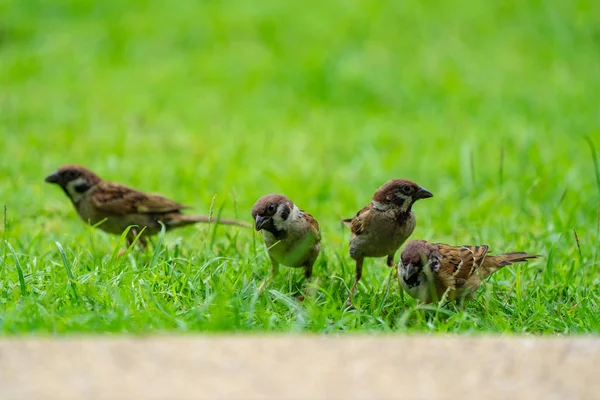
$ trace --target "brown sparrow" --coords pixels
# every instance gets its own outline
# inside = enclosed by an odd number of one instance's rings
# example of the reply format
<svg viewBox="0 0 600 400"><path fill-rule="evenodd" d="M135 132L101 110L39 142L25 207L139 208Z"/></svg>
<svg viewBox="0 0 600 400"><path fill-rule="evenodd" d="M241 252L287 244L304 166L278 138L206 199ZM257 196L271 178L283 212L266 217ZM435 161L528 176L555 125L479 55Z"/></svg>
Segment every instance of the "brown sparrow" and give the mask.
<svg viewBox="0 0 600 400"><path fill-rule="evenodd" d="M400 247L412 233L416 224L415 216L412 210L412 206L417 200L432 197L432 193L410 180L394 179L387 182L376 191L370 203L361 210L352 218L342 221L352 230L349 249L350 256L356 261L356 278L351 290L350 301L362 274L362 268L365 257L382 257L387 256L387 266L394 267L394 255Z"/></svg>
<svg viewBox="0 0 600 400"><path fill-rule="evenodd" d="M71 200L81 218L92 225L100 224L97 227L106 232L120 235L130 226L134 227L128 233L127 238L128 244L132 244L137 235L141 232L138 242L141 247L146 247L147 243L146 237L157 234L161 229L161 222L166 230L200 222L211 222L208 216L186 214L182 214L180 210L189 208L179 203L159 195L146 193L115 183L102 180L98 175L80 165L67 165L61 167L55 172L45 178L46 182L59 185ZM235 225L245 227L252 227L246 222L224 219L218 219L218 223L226 225Z"/></svg>
<svg viewBox="0 0 600 400"><path fill-rule="evenodd" d="M319 224L310 214L300 209L289 199L285 196L277 194L271 194L261 197L252 208L252 216L255 222L255 229L262 232L272 266L271 276L260 286L259 291L278 273L279 263L294 268L303 267L307 281L311 276L313 267L321 248L321 238Z"/></svg>
<svg viewBox="0 0 600 400"><path fill-rule="evenodd" d="M453 300L465 297L472 297L485 279L493 273L505 266L518 262L525 262L529 259L536 258L540 255L533 255L522 252L514 252L487 257L488 245L474 246L454 246L438 243L432 243L422 240L412 240L404 246L397 268L399 283L408 294L414 298L427 303L440 300L446 294L448 299Z"/></svg>

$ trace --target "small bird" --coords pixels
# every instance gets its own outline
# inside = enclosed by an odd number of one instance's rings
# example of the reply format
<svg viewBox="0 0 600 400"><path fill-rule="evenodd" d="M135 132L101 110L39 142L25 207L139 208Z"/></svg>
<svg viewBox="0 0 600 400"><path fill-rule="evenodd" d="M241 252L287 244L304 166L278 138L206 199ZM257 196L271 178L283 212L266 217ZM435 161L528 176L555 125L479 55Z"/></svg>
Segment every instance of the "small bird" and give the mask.
<svg viewBox="0 0 600 400"><path fill-rule="evenodd" d="M305 277L308 281L312 275L313 266L319 254L321 247L321 236L318 222L308 213L300 209L286 196L278 194L269 194L260 198L252 208L252 216L255 222L255 229L262 232L272 266L271 276L259 287L259 291L274 278L278 271L279 263L294 268L304 268Z"/></svg>
<svg viewBox="0 0 600 400"><path fill-rule="evenodd" d="M487 254L488 250L488 245L472 246L468 245L458 246L452 246L440 243L432 243L422 240L412 240L404 246L401 256L401 260L397 265L398 279L400 284L407 293L414 298L427 303L442 299L445 294L449 300L454 300L473 296L486 278L503 267L518 262L523 262L539 257L539 255L533 255L523 252L514 252L492 256Z"/></svg>
<svg viewBox="0 0 600 400"><path fill-rule="evenodd" d="M71 200L79 215L84 221L94 225L108 233L121 235L128 227L132 226L127 236L128 245L131 245L139 233L138 244L144 249L147 245L146 237L157 234L161 229L163 223L166 230L191 224L212 222L209 217L200 215L182 214L180 210L190 208L179 203L156 194L145 193L119 184L106 181L87 168L77 165L65 165L45 178L46 182L59 185ZM218 219L217 223L250 228L251 224L241 221L225 219Z"/></svg>
<svg viewBox="0 0 600 400"><path fill-rule="evenodd" d="M350 293L349 304L362 274L362 268L365 257L382 257L387 256L387 266L394 267L394 257L396 252L412 233L416 224L416 219L412 209L413 204L420 199L433 197L432 193L410 180L394 179L388 181L375 192L370 203L363 208L352 219L344 219L343 223L351 228L351 234L349 250L350 255L356 262L356 277Z"/></svg>

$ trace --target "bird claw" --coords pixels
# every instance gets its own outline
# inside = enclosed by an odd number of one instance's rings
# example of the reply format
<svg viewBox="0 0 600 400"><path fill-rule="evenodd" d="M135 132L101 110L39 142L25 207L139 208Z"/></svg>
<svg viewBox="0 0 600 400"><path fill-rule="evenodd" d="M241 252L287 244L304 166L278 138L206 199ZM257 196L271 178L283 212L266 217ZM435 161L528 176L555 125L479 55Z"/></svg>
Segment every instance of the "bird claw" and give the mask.
<svg viewBox="0 0 600 400"><path fill-rule="evenodd" d="M345 304L344 308L347 310L355 310L355 307L352 300L352 297L348 297L348 298Z"/></svg>
<svg viewBox="0 0 600 400"><path fill-rule="evenodd" d="M268 278L259 286L257 290L260 292L264 289L269 282L273 279L273 276L271 276Z"/></svg>

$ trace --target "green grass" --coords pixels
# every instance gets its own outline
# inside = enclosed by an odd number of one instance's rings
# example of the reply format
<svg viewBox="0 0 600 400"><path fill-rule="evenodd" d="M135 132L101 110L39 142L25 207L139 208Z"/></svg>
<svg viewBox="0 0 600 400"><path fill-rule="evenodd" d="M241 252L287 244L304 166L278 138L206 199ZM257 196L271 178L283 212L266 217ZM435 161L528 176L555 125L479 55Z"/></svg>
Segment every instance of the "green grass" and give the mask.
<svg viewBox="0 0 600 400"><path fill-rule="evenodd" d="M8 207L0 245L0 329L4 334L96 332L281 331L342 332L346 331L570 334L596 332L600 329L599 250L600 177L593 147L600 148L600 52L600 3L593 1L509 1L499 4L471 1L442 2L349 0L290 2L272 1L68 1L10 0L0 3L0 201ZM214 198L214 213L250 220L250 209L257 198L269 192L282 192L315 216L322 226L323 251L315 267L316 294L302 302L295 299L303 283L302 271L285 268L262 294L255 290L271 269L260 236L250 230L203 225L167 233L146 251L116 256L124 241L83 224L60 189L42 182L45 175L64 163L82 163L105 178L163 194L195 207L196 212L208 214ZM393 176L413 179L436 195L414 206L419 222L412 237L457 244L488 244L494 252L521 250L543 254L541 261L506 268L489 279L475 300L464 306L424 306L401 294L396 282L386 285L389 272L384 259L369 259L355 298L356 310L343 309L355 268L347 252L348 231L339 224L339 216L350 216L367 203L376 188Z"/></svg>

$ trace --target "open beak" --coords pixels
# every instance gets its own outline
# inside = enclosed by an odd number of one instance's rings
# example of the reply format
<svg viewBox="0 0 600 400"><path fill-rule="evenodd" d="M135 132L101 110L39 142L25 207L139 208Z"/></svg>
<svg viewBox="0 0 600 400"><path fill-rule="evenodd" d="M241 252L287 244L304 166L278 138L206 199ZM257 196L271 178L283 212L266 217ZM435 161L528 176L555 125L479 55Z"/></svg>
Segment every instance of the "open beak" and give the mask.
<svg viewBox="0 0 600 400"><path fill-rule="evenodd" d="M60 177L58 173L55 172L49 175L45 178L45 182L50 183L57 183L60 181Z"/></svg>
<svg viewBox="0 0 600 400"><path fill-rule="evenodd" d="M422 187L419 188L418 194L420 199L433 197L433 194L429 191L426 189Z"/></svg>
<svg viewBox="0 0 600 400"><path fill-rule="evenodd" d="M260 215L257 215L255 219L255 227L256 231L260 231L265 224L267 223L270 218L268 217L264 217Z"/></svg>
<svg viewBox="0 0 600 400"><path fill-rule="evenodd" d="M409 263L409 264L404 265L405 272L404 276L406 280L408 280L417 272L413 265Z"/></svg>

